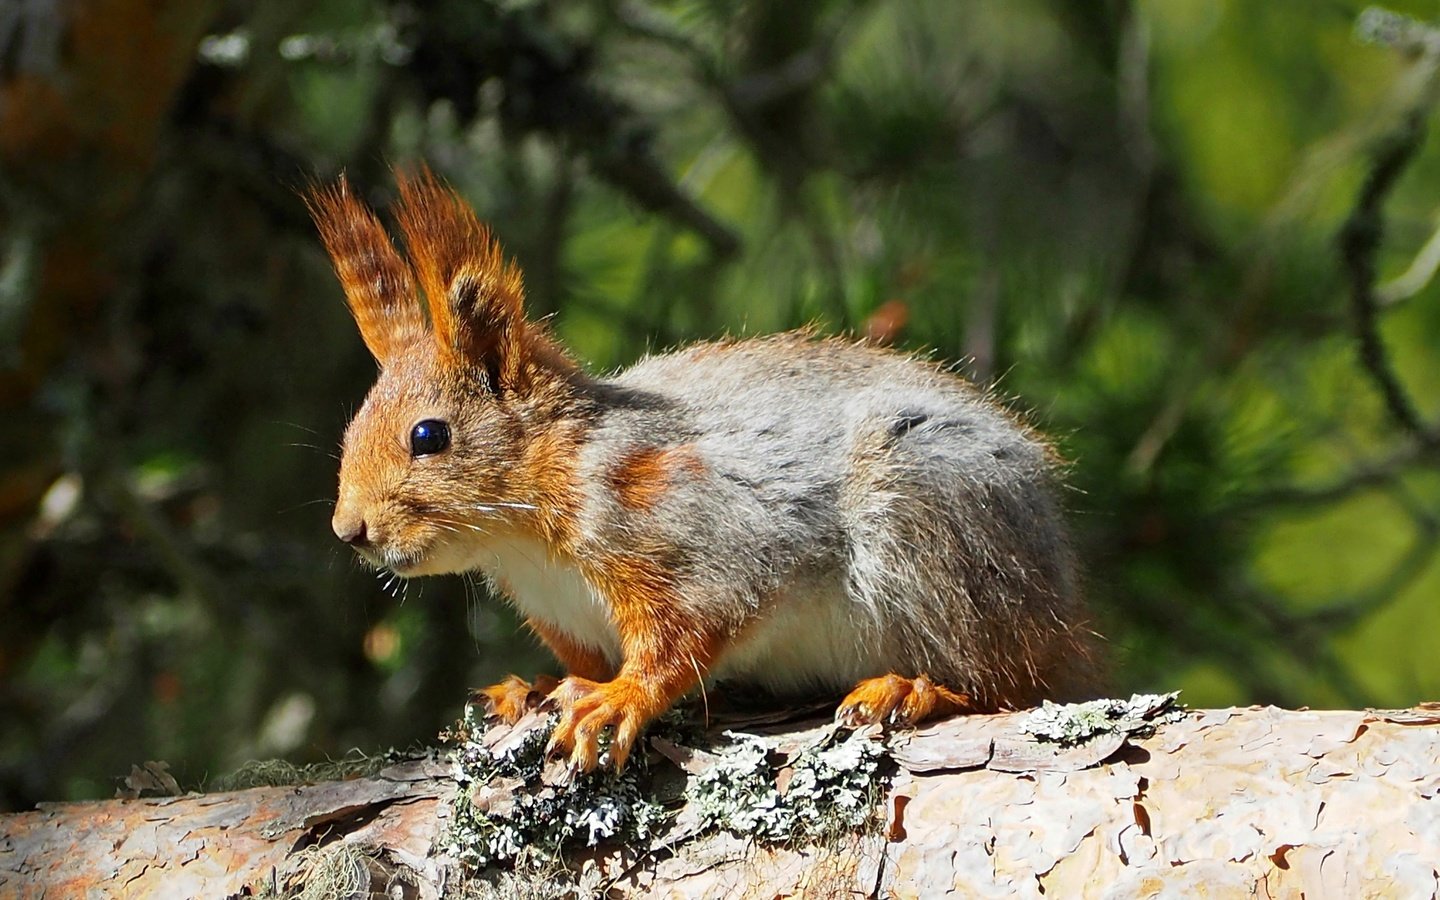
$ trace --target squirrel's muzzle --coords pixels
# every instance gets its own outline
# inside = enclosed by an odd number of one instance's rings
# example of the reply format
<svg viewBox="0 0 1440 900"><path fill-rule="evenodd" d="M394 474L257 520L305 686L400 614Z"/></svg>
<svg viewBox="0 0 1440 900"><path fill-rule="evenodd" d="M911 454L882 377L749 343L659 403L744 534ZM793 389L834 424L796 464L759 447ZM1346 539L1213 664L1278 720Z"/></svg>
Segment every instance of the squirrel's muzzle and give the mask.
<svg viewBox="0 0 1440 900"><path fill-rule="evenodd" d="M369 545L366 522L363 517L343 514L338 511L332 519L332 527L337 537L344 543L357 547L365 547Z"/></svg>

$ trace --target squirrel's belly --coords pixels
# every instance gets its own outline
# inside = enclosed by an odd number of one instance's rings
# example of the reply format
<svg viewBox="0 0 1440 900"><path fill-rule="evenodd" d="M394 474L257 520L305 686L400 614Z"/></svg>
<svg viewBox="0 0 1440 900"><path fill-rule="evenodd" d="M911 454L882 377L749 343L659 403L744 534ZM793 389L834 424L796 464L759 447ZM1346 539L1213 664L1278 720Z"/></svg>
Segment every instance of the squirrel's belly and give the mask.
<svg viewBox="0 0 1440 900"><path fill-rule="evenodd" d="M759 619L746 628L744 634L712 670L710 680L735 682L758 686L781 695L805 695L846 691L863 678L886 674L895 662L884 658L881 643L868 610L847 595L838 577L791 586L764 611Z"/></svg>
<svg viewBox="0 0 1440 900"><path fill-rule="evenodd" d="M509 599L523 616L542 620L581 643L601 650L612 664L618 665L622 658L620 643L604 602L595 594L586 580L574 565L551 554L546 545L538 541L516 537L496 541L487 545L478 560L478 566Z"/></svg>

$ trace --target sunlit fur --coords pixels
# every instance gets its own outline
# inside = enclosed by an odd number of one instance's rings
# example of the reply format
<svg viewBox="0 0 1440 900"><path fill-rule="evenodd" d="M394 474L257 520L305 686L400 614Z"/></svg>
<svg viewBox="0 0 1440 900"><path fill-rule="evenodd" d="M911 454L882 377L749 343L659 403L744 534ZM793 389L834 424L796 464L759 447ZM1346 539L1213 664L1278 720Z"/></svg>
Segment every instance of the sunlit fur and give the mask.
<svg viewBox="0 0 1440 900"><path fill-rule="evenodd" d="M421 310L414 300L414 288L410 266L398 254L380 221L353 196L346 181L342 180L333 187L315 189L307 198L311 212L317 223L322 240L333 261L350 309L368 349L381 364L405 346L424 338L426 330Z"/></svg>
<svg viewBox="0 0 1440 900"><path fill-rule="evenodd" d="M571 674L550 696L562 713L553 741L582 769L596 765L600 731L614 729L610 758L620 765L642 726L703 680L743 682L784 694L837 693L862 683L841 708L847 720L916 719L944 712L993 709L1082 694L1093 684L1093 643L1053 482L1054 457L1044 442L971 385L932 363L867 345L801 333L702 345L647 359L610 379L586 376L524 315L522 279L461 199L424 172L402 177L397 215L409 258L404 260L345 185L316 193L311 204L365 341L382 366L377 382L346 432L335 523L337 534L366 533L357 549L371 563L404 576L479 570L513 603ZM409 431L424 418L449 422L453 442L445 452L412 458ZM511 683L487 695L510 714L527 692Z"/></svg>

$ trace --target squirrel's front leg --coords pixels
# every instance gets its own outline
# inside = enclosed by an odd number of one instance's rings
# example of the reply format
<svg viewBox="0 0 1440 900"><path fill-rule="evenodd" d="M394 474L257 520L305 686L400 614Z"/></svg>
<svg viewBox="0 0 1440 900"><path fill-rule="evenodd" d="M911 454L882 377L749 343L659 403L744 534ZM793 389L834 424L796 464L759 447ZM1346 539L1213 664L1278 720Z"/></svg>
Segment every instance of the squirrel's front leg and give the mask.
<svg viewBox="0 0 1440 900"><path fill-rule="evenodd" d="M700 620L684 607L667 572L644 559L613 560L590 579L607 602L625 659L614 679L599 681L573 675L562 680L549 698L561 714L550 741L550 750L568 755L573 771L592 771L599 762L599 738L606 727L613 729L609 749L610 764L617 770L622 768L642 728L699 683L724 646L724 632L716 622Z"/></svg>

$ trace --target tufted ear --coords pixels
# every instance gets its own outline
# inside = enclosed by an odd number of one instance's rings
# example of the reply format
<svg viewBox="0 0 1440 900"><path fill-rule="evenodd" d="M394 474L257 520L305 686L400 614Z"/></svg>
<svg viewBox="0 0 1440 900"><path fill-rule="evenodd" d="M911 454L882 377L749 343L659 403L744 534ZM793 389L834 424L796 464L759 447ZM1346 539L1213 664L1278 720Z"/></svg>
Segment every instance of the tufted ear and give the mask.
<svg viewBox="0 0 1440 900"><path fill-rule="evenodd" d="M423 337L426 331L423 315L416 301L414 280L409 266L400 255L378 218L353 195L344 176L332 187L312 187L305 199L343 288L347 302L367 348L382 367L405 345Z"/></svg>
<svg viewBox="0 0 1440 900"><path fill-rule="evenodd" d="M505 261L500 247L466 202L423 167L413 174L397 173L401 199L396 214L411 259L426 297L438 353L445 364L483 379L490 390L513 390L523 388L532 338L531 327L524 317L522 276L518 267Z"/></svg>

